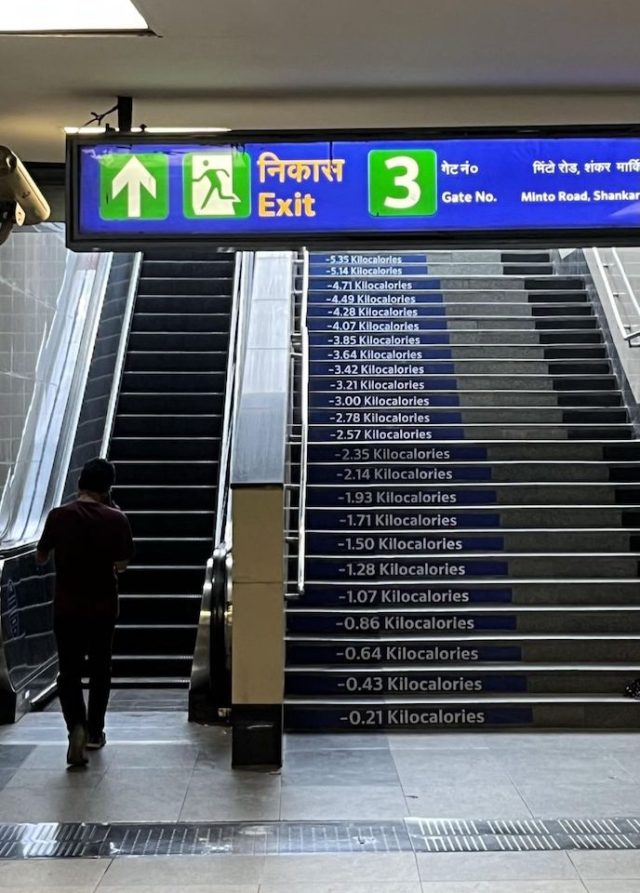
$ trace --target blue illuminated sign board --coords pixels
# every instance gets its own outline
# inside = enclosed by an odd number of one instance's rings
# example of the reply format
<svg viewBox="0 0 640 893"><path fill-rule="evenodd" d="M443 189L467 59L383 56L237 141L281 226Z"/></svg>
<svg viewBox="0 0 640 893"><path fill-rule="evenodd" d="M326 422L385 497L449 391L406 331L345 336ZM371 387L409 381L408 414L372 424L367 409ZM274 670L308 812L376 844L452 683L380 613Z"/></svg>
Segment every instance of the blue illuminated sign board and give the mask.
<svg viewBox="0 0 640 893"><path fill-rule="evenodd" d="M208 240L219 243L300 245L323 241L396 243L420 240L452 241L471 236L547 239L622 243L640 229L640 135L558 135L541 132L535 135L503 134L434 137L414 132L384 140L381 136L328 134L263 136L233 134L218 141L202 137L165 141L149 137L111 137L100 142L76 137L69 142L70 185L68 219L70 247L143 247L151 243Z"/></svg>

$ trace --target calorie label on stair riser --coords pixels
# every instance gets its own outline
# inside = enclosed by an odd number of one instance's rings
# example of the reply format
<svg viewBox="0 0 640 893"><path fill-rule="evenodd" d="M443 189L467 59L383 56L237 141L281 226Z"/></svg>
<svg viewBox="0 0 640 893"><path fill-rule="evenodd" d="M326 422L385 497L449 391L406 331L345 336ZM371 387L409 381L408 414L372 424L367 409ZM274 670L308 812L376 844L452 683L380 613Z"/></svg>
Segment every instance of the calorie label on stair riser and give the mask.
<svg viewBox="0 0 640 893"><path fill-rule="evenodd" d="M404 305L398 306L385 304L367 305L356 304L352 306L314 305L309 308L309 328L319 330L326 328L322 323L326 320L335 324L361 320L401 321L407 324L416 322L423 318L444 316L445 308L442 298L438 296L425 296L427 299L416 305Z"/></svg>
<svg viewBox="0 0 640 893"><path fill-rule="evenodd" d="M315 362L310 364L309 369L312 375L334 375L338 377L356 375L376 376L397 375L456 375L455 363L446 360L441 362L435 361L422 363L416 360L373 360L360 363Z"/></svg>
<svg viewBox="0 0 640 893"><path fill-rule="evenodd" d="M452 585L448 586L411 586L377 586L369 588L361 586L352 587L334 586L320 586L312 584L307 584L301 605L307 607L330 607L334 605L342 607L356 606L361 607L395 607L446 606L466 605L476 603L509 604L513 602L512 590L508 588L487 588L480 586L469 587Z"/></svg>
<svg viewBox="0 0 640 893"><path fill-rule="evenodd" d="M310 426L310 436L317 442L374 442L423 441L421 442L460 440L464 439L465 435L463 428L427 428L423 427L407 428L400 428L391 426L384 428L380 427L372 428L337 428L326 426Z"/></svg>
<svg viewBox="0 0 640 893"><path fill-rule="evenodd" d="M312 268L317 264L362 265L369 267L381 264L390 265L418 264L423 266L429 262L429 256L426 252L417 252L351 253L329 252L325 253L315 252L310 255L310 264Z"/></svg>
<svg viewBox="0 0 640 893"><path fill-rule="evenodd" d="M410 694L459 694L511 692L527 692L527 681L524 675L509 675L479 674L467 675L426 673L415 671L411 673L360 673L351 675L347 673L335 673L319 676L304 673L288 674L286 680L286 694L291 695L320 694L361 694L365 695Z"/></svg>
<svg viewBox="0 0 640 893"><path fill-rule="evenodd" d="M366 334L362 333L350 334L334 334L323 332L309 334L311 348L332 346L338 348L366 347L371 348L419 347L433 345L450 345L450 337L448 333L442 334L426 334L422 333L416 334Z"/></svg>
<svg viewBox="0 0 640 893"><path fill-rule="evenodd" d="M476 514L443 512L431 513L425 511L376 509L376 510L358 509L347 511L339 510L317 511L307 509L307 530L322 530L323 528L356 530L360 529L383 530L450 530L484 528L491 529L500 527L500 514L480 512Z"/></svg>
<svg viewBox="0 0 640 893"><path fill-rule="evenodd" d="M307 580L343 580L347 579L370 580L380 579L385 580L406 579L410 580L439 578L494 577L503 577L508 575L509 571L508 561L462 558L458 560L441 557L420 558L372 557L361 560L354 556L350 558L327 559L307 558L305 564Z"/></svg>
<svg viewBox="0 0 640 893"><path fill-rule="evenodd" d="M408 532L389 533L353 532L335 533L310 530L307 534L307 550L310 555L340 555L357 553L378 555L385 554L393 555L404 554L418 555L440 553L456 553L470 551L504 551L504 538L500 536L457 534L420 534Z"/></svg>
<svg viewBox="0 0 640 893"><path fill-rule="evenodd" d="M368 636L375 633L386 635L413 635L422 633L431 634L441 633L445 634L475 632L513 631L517 629L517 620L515 616L497 615L492 616L484 615L424 615L418 611L411 614L387 614L383 615L360 612L351 615L335 614L288 614L287 619L287 631L294 634L320 634L339 635L343 633Z"/></svg>
<svg viewBox="0 0 640 893"><path fill-rule="evenodd" d="M518 645L474 644L462 641L454 642L410 642L369 642L353 640L349 642L320 643L307 641L301 642L292 641L287 644L287 656L291 664L309 665L326 664L342 665L347 664L404 664L431 665L435 663L461 663L502 662L517 663L522 661L522 648Z"/></svg>
<svg viewBox="0 0 640 893"><path fill-rule="evenodd" d="M439 347L418 349L410 347L376 348L367 347L349 348L328 348L312 347L311 352L311 359L315 362L329 362L333 361L346 362L397 361L408 361L419 362L438 359L454 360L455 348L447 347Z"/></svg>
<svg viewBox="0 0 640 893"><path fill-rule="evenodd" d="M448 322L441 309L432 319L420 318L411 322L394 320L363 320L355 319L335 320L330 317L322 320L315 326L315 330L320 333L356 334L361 333L373 334L378 333L384 334L395 333L415 333L448 330Z"/></svg>
<svg viewBox="0 0 640 893"><path fill-rule="evenodd" d="M488 457L487 447L481 446L454 445L450 447L415 445L393 446L342 446L309 444L308 452L309 462L343 462L354 463L377 462L383 463L404 462L431 463L438 462L485 461Z"/></svg>
<svg viewBox="0 0 640 893"><path fill-rule="evenodd" d="M365 482L373 484L390 483L420 483L456 481L487 482L492 480L492 468L488 466L463 466L459 467L431 466L372 466L327 465L311 465L308 470L308 483L356 483Z"/></svg>
<svg viewBox="0 0 640 893"><path fill-rule="evenodd" d="M317 279L324 280L328 277L359 276L380 276L384 277L403 276L421 276L429 274L428 267L425 260L420 263L385 260L375 264L368 264L364 262L353 261L343 262L334 261L330 262L319 262L313 259L309 268L309 280L312 287Z"/></svg>
<svg viewBox="0 0 640 893"><path fill-rule="evenodd" d="M511 707L463 707L452 705L444 707L396 707L388 706L361 708L352 707L311 709L302 707L286 706L285 711L285 722L288 727L302 730L324 729L350 729L367 730L386 729L405 730L435 727L470 728L494 726L527 726L533 722L533 708Z"/></svg>
<svg viewBox="0 0 640 893"><path fill-rule="evenodd" d="M358 363L347 362L343 363L336 362L330 363L314 362L310 363L310 375L332 375L337 377L359 375L366 377L404 375L413 376L436 375L455 375L455 364L450 361L435 362L401 361L394 361L383 360Z"/></svg>
<svg viewBox="0 0 640 893"><path fill-rule="evenodd" d="M418 393L436 391L449 391L456 390L458 386L456 378L435 378L430 376L417 378L401 377L379 378L361 375L338 378L334 376L324 375L309 379L309 393L317 392L334 391L340 393L365 394L376 393L384 391L398 391Z"/></svg>
<svg viewBox="0 0 640 893"><path fill-rule="evenodd" d="M446 411L433 409L429 411L388 409L388 407L377 407L364 411L347 408L342 408L335 410L311 410L309 417L309 425L397 425L462 424L463 420L461 412Z"/></svg>
<svg viewBox="0 0 640 893"><path fill-rule="evenodd" d="M420 507L497 504L497 491L484 488L476 490L466 489L462 490L429 488L425 487L417 489L408 486L403 489L361 489L348 486L341 488L315 486L309 488L307 496L308 507L321 506L352 507L362 507L365 511L367 507Z"/></svg>
<svg viewBox="0 0 640 893"><path fill-rule="evenodd" d="M347 292L335 293L310 293L309 298L309 316L317 315L317 308L324 307L337 308L351 308L378 307L408 308L444 302L444 293L439 291L425 291L416 293L394 294L373 293L351 294Z"/></svg>
<svg viewBox="0 0 640 893"><path fill-rule="evenodd" d="M310 284L310 291L327 290L334 292L385 292L399 294L425 289L441 289L441 278L420 277L410 278L379 278L375 277L351 278L338 278L330 276L314 276Z"/></svg>
<svg viewBox="0 0 640 893"><path fill-rule="evenodd" d="M427 394L419 392L409 393L391 393L387 390L383 393L337 393L329 391L324 392L312 391L310 395L310 403L312 408L361 408L365 409L380 408L398 408L405 409L425 407L459 407L460 401L458 394Z"/></svg>

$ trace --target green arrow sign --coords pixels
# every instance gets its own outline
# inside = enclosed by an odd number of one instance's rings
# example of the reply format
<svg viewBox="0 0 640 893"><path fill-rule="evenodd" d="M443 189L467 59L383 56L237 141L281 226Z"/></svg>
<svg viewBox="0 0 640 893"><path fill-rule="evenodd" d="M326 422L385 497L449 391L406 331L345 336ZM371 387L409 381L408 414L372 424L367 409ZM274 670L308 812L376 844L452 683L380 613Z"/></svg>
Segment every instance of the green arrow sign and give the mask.
<svg viewBox="0 0 640 893"><path fill-rule="evenodd" d="M167 219L169 212L169 157L163 153L127 154L105 154L100 157L100 217L105 220L117 220L140 219L144 220Z"/></svg>

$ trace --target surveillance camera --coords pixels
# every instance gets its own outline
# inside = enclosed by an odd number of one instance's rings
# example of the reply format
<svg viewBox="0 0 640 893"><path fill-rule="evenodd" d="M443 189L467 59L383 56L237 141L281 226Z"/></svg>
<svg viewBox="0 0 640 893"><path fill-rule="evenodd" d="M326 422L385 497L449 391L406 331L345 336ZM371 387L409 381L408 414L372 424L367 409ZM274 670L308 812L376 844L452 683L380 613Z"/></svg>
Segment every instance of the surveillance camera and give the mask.
<svg viewBox="0 0 640 893"><path fill-rule="evenodd" d="M0 219L2 223L0 227L0 244L6 239L14 223L20 225L32 225L47 220L50 214L49 205L24 166L18 157L8 147L0 146Z"/></svg>

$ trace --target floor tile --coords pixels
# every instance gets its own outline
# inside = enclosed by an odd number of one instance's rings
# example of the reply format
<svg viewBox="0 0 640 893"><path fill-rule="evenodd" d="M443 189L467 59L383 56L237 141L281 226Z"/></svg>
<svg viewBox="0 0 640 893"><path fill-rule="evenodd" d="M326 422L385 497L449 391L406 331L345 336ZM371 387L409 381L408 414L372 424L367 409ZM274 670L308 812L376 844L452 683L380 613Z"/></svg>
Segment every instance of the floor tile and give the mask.
<svg viewBox="0 0 640 893"><path fill-rule="evenodd" d="M369 883L380 884L385 881L397 883L418 882L419 878L414 853L400 853L386 854L374 853L358 854L267 856L265 860L262 887L272 884L282 885L297 884L321 880L323 884L343 884L356 883L362 885Z"/></svg>
<svg viewBox="0 0 640 893"><path fill-rule="evenodd" d="M167 886L174 890L196 885L259 885L262 876L265 858L256 856L218 856L143 857L132 859L115 859L100 886L100 893L107 891L111 893L111 887Z"/></svg>
<svg viewBox="0 0 640 893"><path fill-rule="evenodd" d="M85 808L85 820L97 822L136 822L177 821L184 802L191 774L190 770L112 768L104 776L94 790L91 791Z"/></svg>
<svg viewBox="0 0 640 893"><path fill-rule="evenodd" d="M409 784L404 786L408 815L432 818L460 818L493 819L531 818L531 813L526 803L516 787L509 783L491 785L455 784L440 784L419 787Z"/></svg>
<svg viewBox="0 0 640 893"><path fill-rule="evenodd" d="M197 746L189 744L175 744L157 743L149 745L133 742L129 744L112 744L108 742L107 746L96 754L95 757L101 758L111 766L126 768L167 768L192 769L195 765L198 753Z"/></svg>
<svg viewBox="0 0 640 893"><path fill-rule="evenodd" d="M0 791L0 817L3 822L21 823L26 822L82 822L88 820L90 799L92 794L92 790L69 786L71 787L54 787L42 790L33 789L6 788Z"/></svg>
<svg viewBox="0 0 640 893"><path fill-rule="evenodd" d="M43 860L16 861L0 860L0 890L9 889L13 892L17 886L33 887L39 890L48 886L71 888L75 886L88 887L97 885L103 877L111 861L106 859Z"/></svg>
<svg viewBox="0 0 640 893"><path fill-rule="evenodd" d="M10 783L11 779L18 770L11 768L0 768L0 790Z"/></svg>
<svg viewBox="0 0 640 893"><path fill-rule="evenodd" d="M640 893L640 880L636 879L627 880L616 878L617 879L597 880L584 879L584 884L588 893Z"/></svg>
<svg viewBox="0 0 640 893"><path fill-rule="evenodd" d="M311 750L315 751L336 749L340 750L351 749L362 750L377 749L390 749L390 736L383 734L327 734L289 733L284 736L284 752L304 750Z"/></svg>
<svg viewBox="0 0 640 893"><path fill-rule="evenodd" d="M106 886L101 884L97 888L96 893L103 893L107 891L111 893L258 893L260 885L256 884L190 884L181 883L169 885L164 884L156 885L137 884L122 886Z"/></svg>
<svg viewBox="0 0 640 893"><path fill-rule="evenodd" d="M616 879L623 878L640 880L640 851L571 851L570 857L582 879Z"/></svg>
<svg viewBox="0 0 640 893"><path fill-rule="evenodd" d="M249 772L211 771L198 767L191 776L180 815L180 821L256 821L278 820L280 813L281 777L277 774Z"/></svg>
<svg viewBox="0 0 640 893"><path fill-rule="evenodd" d="M336 750L300 751L293 751L287 754L285 763L282 770L283 784L304 785L317 778L322 780L324 786L338 786L367 785L373 781L376 785L391 784L399 784L399 778L393 758L389 750L341 750Z"/></svg>
<svg viewBox="0 0 640 893"><path fill-rule="evenodd" d="M21 766L33 750L33 746L24 744L8 744L0 743L0 769L7 769Z"/></svg>
<svg viewBox="0 0 640 893"><path fill-rule="evenodd" d="M411 786L424 787L430 784L441 784L449 782L455 785L489 786L508 782L509 778L502 763L488 751L473 750L468 752L453 750L431 748L423 750L395 750L393 756L401 780L405 790L409 791Z"/></svg>
<svg viewBox="0 0 640 893"><path fill-rule="evenodd" d="M567 854L562 852L534 852L516 853L488 852L483 853L426 853L417 854L417 862L422 882L445 881L492 881L556 880L577 879L577 872Z"/></svg>
<svg viewBox="0 0 640 893"><path fill-rule="evenodd" d="M349 819L372 820L399 819L407 814L407 806L400 785L353 785L344 787L303 785L283 785L281 801L281 819L286 820L292 819L305 820L319 819L330 820Z"/></svg>
<svg viewBox="0 0 640 893"><path fill-rule="evenodd" d="M640 783L624 781L615 779L589 785L584 782L577 784L566 784L558 779L553 783L539 784L532 782L517 784L518 790L534 817L550 818L565 817L615 817L636 815L640 809ZM585 765L585 775L588 771L588 761Z"/></svg>
<svg viewBox="0 0 640 893"><path fill-rule="evenodd" d="M16 789L41 791L57 788L64 790L91 789L95 788L104 776L102 771L89 771L85 769L74 771L68 771L65 764L55 769L20 769L14 772L11 778L5 785L6 790Z"/></svg>
<svg viewBox="0 0 640 893"><path fill-rule="evenodd" d="M533 752L531 748L502 753L500 758L511 779L518 784L554 785L558 783L569 785L591 785L614 780L633 781L633 776L618 757L601 752L596 753L564 749L548 748Z"/></svg>
<svg viewBox="0 0 640 893"><path fill-rule="evenodd" d="M397 883L390 881L379 883L372 882L362 883L355 881L340 883L327 882L323 883L309 883L300 879L297 883L275 884L268 883L260 885L260 893L423 893L420 883Z"/></svg>
<svg viewBox="0 0 640 893"><path fill-rule="evenodd" d="M427 882L422 884L422 893L586 893L586 888L580 880L558 880L544 881L527 880L523 881L497 881ZM609 890L606 893L622 893L616 889L615 891Z"/></svg>

